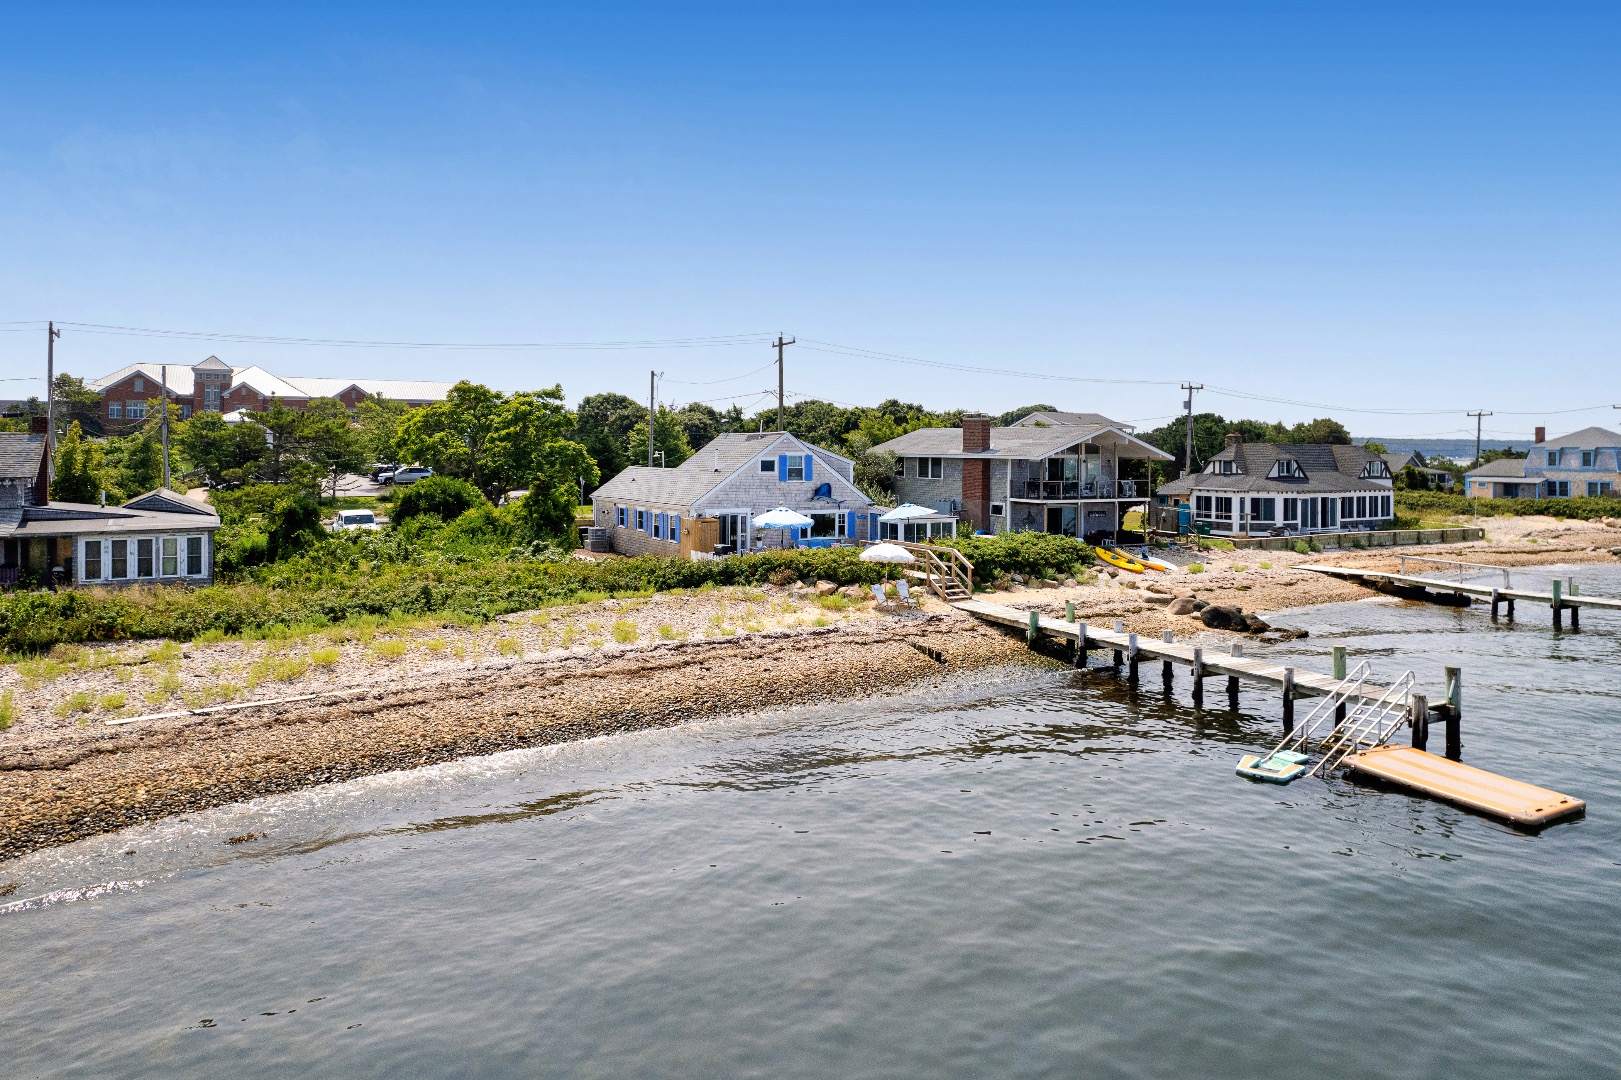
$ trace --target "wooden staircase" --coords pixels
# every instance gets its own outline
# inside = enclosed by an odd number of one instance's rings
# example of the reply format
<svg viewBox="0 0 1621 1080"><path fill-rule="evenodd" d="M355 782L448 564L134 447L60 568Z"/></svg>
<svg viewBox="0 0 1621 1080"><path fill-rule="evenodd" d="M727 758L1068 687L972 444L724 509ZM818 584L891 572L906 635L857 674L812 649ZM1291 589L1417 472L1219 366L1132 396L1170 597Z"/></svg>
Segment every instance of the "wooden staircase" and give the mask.
<svg viewBox="0 0 1621 1080"><path fill-rule="evenodd" d="M948 603L953 603L971 599L973 586L973 564L954 548L922 544L900 543L917 557L919 568L909 571L909 576L917 576L930 591Z"/></svg>

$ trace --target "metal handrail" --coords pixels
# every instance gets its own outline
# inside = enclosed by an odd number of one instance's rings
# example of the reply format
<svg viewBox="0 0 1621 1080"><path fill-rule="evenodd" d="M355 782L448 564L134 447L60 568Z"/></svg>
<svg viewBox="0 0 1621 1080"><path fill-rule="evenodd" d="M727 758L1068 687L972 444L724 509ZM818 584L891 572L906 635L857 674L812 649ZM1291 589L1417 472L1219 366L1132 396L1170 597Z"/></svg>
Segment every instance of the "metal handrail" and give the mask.
<svg viewBox="0 0 1621 1080"><path fill-rule="evenodd" d="M1407 555L1397 555L1399 572L1406 573L1406 562L1410 560L1460 569L1460 580L1469 575L1463 574L1462 569L1468 569L1483 572L1501 573L1503 581L1503 589L1511 588L1510 573L1508 568L1500 566L1445 559Z"/></svg>
<svg viewBox="0 0 1621 1080"><path fill-rule="evenodd" d="M1362 748L1382 746L1407 719L1407 699L1417 678L1412 671L1408 671L1390 685L1378 699L1361 704L1333 731L1323 757L1311 772L1315 775L1321 775L1338 766L1346 757ZM1395 720L1388 723L1393 715Z"/></svg>

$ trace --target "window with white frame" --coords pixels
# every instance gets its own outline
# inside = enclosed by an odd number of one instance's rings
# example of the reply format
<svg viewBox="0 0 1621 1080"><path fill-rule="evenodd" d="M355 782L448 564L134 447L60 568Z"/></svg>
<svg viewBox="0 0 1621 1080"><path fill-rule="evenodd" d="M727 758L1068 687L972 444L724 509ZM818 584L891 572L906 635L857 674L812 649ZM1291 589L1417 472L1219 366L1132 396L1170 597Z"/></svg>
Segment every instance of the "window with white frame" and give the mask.
<svg viewBox="0 0 1621 1080"><path fill-rule="evenodd" d="M145 390L144 381L141 377L136 377L133 382L133 390L136 392L141 392Z"/></svg>
<svg viewBox="0 0 1621 1080"><path fill-rule="evenodd" d="M822 513L813 512L809 515L812 520L809 535L814 538L845 538L847 534L847 516L846 512Z"/></svg>
<svg viewBox="0 0 1621 1080"><path fill-rule="evenodd" d="M1269 478L1300 478L1303 474L1298 462L1294 459L1280 458L1269 473Z"/></svg>
<svg viewBox="0 0 1621 1080"><path fill-rule="evenodd" d="M1208 495L1195 495L1195 517L1201 519L1210 519L1213 515L1213 498Z"/></svg>
<svg viewBox="0 0 1621 1080"><path fill-rule="evenodd" d="M805 455L797 454L788 454L786 458L786 469L785 478L789 481L804 481L805 465Z"/></svg>
<svg viewBox="0 0 1621 1080"><path fill-rule="evenodd" d="M103 542L98 539L84 541L83 545L82 570L82 577L86 580L100 580L103 575Z"/></svg>
<svg viewBox="0 0 1621 1080"><path fill-rule="evenodd" d="M1267 522L1275 521L1277 510L1275 498L1250 498L1250 515L1252 520Z"/></svg>
<svg viewBox="0 0 1621 1080"><path fill-rule="evenodd" d="M125 414L127 418L134 419L144 418L147 414L148 409L146 401L127 401L125 404Z"/></svg>
<svg viewBox="0 0 1621 1080"><path fill-rule="evenodd" d="M941 479L943 475L943 459L939 457L917 458L917 477L921 479Z"/></svg>
<svg viewBox="0 0 1621 1080"><path fill-rule="evenodd" d="M629 508L623 505L619 505L615 506L616 518L615 522L618 527L627 527L629 522Z"/></svg>
<svg viewBox="0 0 1621 1080"><path fill-rule="evenodd" d="M116 579L124 579L129 577L129 541L125 539L116 539L111 542L111 578Z"/></svg>
<svg viewBox="0 0 1621 1080"><path fill-rule="evenodd" d="M777 469L777 465L775 459L769 458L760 459L759 466L760 473L774 473Z"/></svg>
<svg viewBox="0 0 1621 1080"><path fill-rule="evenodd" d="M1219 521L1231 521L1233 516L1233 498L1229 496L1218 496L1214 498L1215 519Z"/></svg>
<svg viewBox="0 0 1621 1080"><path fill-rule="evenodd" d="M121 419L123 416L123 403L118 401L109 401L107 410L109 419Z"/></svg>
<svg viewBox="0 0 1621 1080"><path fill-rule="evenodd" d="M149 578L155 576L155 541L151 538L140 538L135 541L136 547L136 578Z"/></svg>
<svg viewBox="0 0 1621 1080"><path fill-rule="evenodd" d="M1339 515L1343 519L1353 518L1359 516L1356 512L1356 502L1355 497L1349 496L1345 496L1340 499Z"/></svg>
<svg viewBox="0 0 1621 1080"><path fill-rule="evenodd" d="M1379 516L1387 518L1392 517L1392 504L1393 498L1389 495L1379 496L1381 503L1381 511Z"/></svg>
<svg viewBox="0 0 1621 1080"><path fill-rule="evenodd" d="M179 562L179 538L170 536L160 538L160 558L161 576L168 577L179 576L180 569Z"/></svg>
<svg viewBox="0 0 1621 1080"><path fill-rule="evenodd" d="M990 506L989 512L992 517L1001 517L1005 516L1005 504L992 502Z"/></svg>
<svg viewBox="0 0 1621 1080"><path fill-rule="evenodd" d="M681 538L681 517L678 513L670 516L669 539L673 542L679 542Z"/></svg>
<svg viewBox="0 0 1621 1080"><path fill-rule="evenodd" d="M1583 450L1581 453L1581 466L1585 468L1593 467L1595 460L1595 452L1591 450Z"/></svg>
<svg viewBox="0 0 1621 1080"><path fill-rule="evenodd" d="M1553 480L1547 482L1547 491L1548 497L1559 497L1566 498L1570 497L1570 482L1567 480L1563 481Z"/></svg>
<svg viewBox="0 0 1621 1080"><path fill-rule="evenodd" d="M1368 511L1368 497L1359 495L1356 499L1355 514L1345 514L1346 517L1365 518L1369 516Z"/></svg>
<svg viewBox="0 0 1621 1080"><path fill-rule="evenodd" d="M1299 500L1296 498L1283 498L1283 518L1285 522L1299 522Z"/></svg>
<svg viewBox="0 0 1621 1080"><path fill-rule="evenodd" d="M185 538L186 563L185 572L188 576L204 576L204 546L205 538L201 536L190 536Z"/></svg>
<svg viewBox="0 0 1621 1080"><path fill-rule="evenodd" d="M648 532L648 511L638 507L635 511L635 530L642 532Z"/></svg>

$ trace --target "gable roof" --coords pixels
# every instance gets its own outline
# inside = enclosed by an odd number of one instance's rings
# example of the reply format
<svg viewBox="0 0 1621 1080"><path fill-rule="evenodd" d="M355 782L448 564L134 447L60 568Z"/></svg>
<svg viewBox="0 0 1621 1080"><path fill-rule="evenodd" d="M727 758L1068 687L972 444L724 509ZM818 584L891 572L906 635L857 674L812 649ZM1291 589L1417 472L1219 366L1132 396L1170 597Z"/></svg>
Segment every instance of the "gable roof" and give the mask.
<svg viewBox="0 0 1621 1080"><path fill-rule="evenodd" d="M1213 457L1212 461L1234 460L1242 471L1231 474L1195 472L1160 486L1156 492L1166 494L1190 494L1195 490L1212 491L1253 492L1290 495L1366 491L1389 492L1391 488L1380 482L1362 477L1361 472L1368 463L1381 460L1379 456L1358 446L1322 444L1302 444L1240 443L1228 447ZM1268 475L1279 460L1295 460L1299 465L1304 477L1271 479Z"/></svg>
<svg viewBox="0 0 1621 1080"><path fill-rule="evenodd" d="M39 473L45 449L45 436L19 432L0 432L0 477L33 480Z"/></svg>
<svg viewBox="0 0 1621 1080"><path fill-rule="evenodd" d="M1560 437L1549 439L1535 445L1539 447L1557 448L1594 449L1601 447L1621 447L1621 434L1598 426L1591 426Z"/></svg>
<svg viewBox="0 0 1621 1080"><path fill-rule="evenodd" d="M133 375L142 375L154 385L148 389L156 390L163 385L164 378L163 365L150 363L138 363L125 366L110 374L86 384L87 389L102 393L111 387ZM188 365L169 364L167 375L167 386L169 394L179 396L189 396L192 388Z"/></svg>
<svg viewBox="0 0 1621 1080"><path fill-rule="evenodd" d="M1525 479L1526 459L1512 458L1499 458L1467 472L1465 477L1489 477Z"/></svg>
<svg viewBox="0 0 1621 1080"><path fill-rule="evenodd" d="M1072 427L1114 427L1128 432L1135 431L1133 426L1118 423L1101 414L1089 412L1049 411L1037 411L1015 420L1009 427L1055 426Z"/></svg>
<svg viewBox="0 0 1621 1080"><path fill-rule="evenodd" d="M246 385L267 396L299 399L335 396L351 387L357 387L369 395L404 401L442 401L455 384L451 382L420 380L357 379L279 376L259 366L233 367L214 355L195 365L168 364L168 388L171 395L190 396L193 385L191 372L198 370L228 372L232 375L230 388ZM139 374L160 385L163 365L144 362L129 365L87 384L89 389L102 392L133 375Z"/></svg>
<svg viewBox="0 0 1621 1080"><path fill-rule="evenodd" d="M334 397L353 386L369 395L404 401L441 401L446 399L455 383L417 380L351 379L288 376L283 381L297 388L307 397Z"/></svg>
<svg viewBox="0 0 1621 1080"><path fill-rule="evenodd" d="M169 489L160 487L129 500L122 504L125 508L173 513L204 515L217 517L218 513L211 504L191 498Z"/></svg>
<svg viewBox="0 0 1621 1080"><path fill-rule="evenodd" d="M666 506L692 507L739 472L787 440L799 451L811 452L819 459L848 460L782 431L757 433L730 433L718 435L679 466L673 469L632 466L617 474L594 492L591 498ZM826 478L813 472L814 482L848 482L831 470Z"/></svg>
<svg viewBox="0 0 1621 1080"><path fill-rule="evenodd" d="M992 428L990 435L991 450L971 453L962 449L962 428L920 428L872 448L902 456L931 456L980 459L987 458L1034 459L1057 453L1075 444L1092 440L1105 433L1112 433L1140 450L1134 457L1172 461L1172 456L1142 441L1105 418L1099 418L1104 422L1081 425L1025 426Z"/></svg>

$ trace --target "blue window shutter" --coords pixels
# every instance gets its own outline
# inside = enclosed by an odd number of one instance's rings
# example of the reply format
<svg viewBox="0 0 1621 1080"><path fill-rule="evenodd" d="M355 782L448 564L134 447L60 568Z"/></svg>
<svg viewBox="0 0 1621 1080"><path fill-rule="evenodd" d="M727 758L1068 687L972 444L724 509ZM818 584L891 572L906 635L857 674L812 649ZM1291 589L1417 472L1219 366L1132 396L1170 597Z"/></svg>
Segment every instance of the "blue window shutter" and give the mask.
<svg viewBox="0 0 1621 1080"><path fill-rule="evenodd" d="M786 482L787 478L787 454L780 454L778 457L778 476L779 482Z"/></svg>
<svg viewBox="0 0 1621 1080"><path fill-rule="evenodd" d="M662 536L666 539L670 539L668 525L669 515L665 512L660 512L660 531Z"/></svg>
<svg viewBox="0 0 1621 1080"><path fill-rule="evenodd" d="M679 542L680 538L681 516L678 514L671 516L671 532L670 539Z"/></svg>
<svg viewBox="0 0 1621 1080"><path fill-rule="evenodd" d="M804 463L803 468L804 474L803 479L806 481L813 481L812 455L808 453L804 455Z"/></svg>

